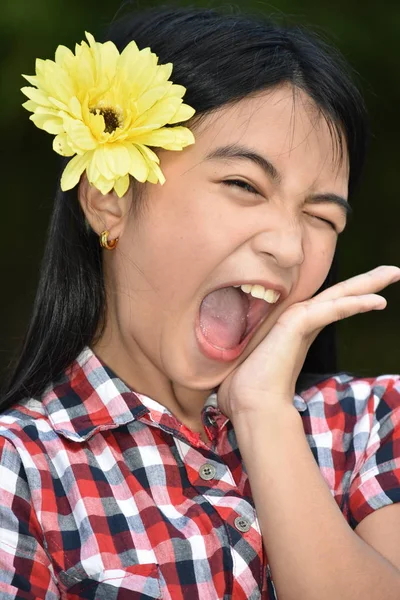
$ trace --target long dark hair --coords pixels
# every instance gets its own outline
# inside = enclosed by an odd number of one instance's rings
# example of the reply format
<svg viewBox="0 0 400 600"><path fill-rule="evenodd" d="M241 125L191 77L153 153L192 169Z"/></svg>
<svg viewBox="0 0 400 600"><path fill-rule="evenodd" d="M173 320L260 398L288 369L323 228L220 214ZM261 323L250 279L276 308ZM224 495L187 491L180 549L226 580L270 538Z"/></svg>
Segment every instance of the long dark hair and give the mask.
<svg viewBox="0 0 400 600"><path fill-rule="evenodd" d="M159 57L160 63L173 62L173 81L188 88L184 99L200 115L259 91L288 82L306 91L319 108L330 126L333 140L341 154L346 147L350 163L350 193L359 177L365 154L366 126L363 100L352 82L342 58L315 35L298 26L290 27L278 25L265 18L248 16L217 10L164 7L126 14L112 24L105 38L113 41L121 51L133 38L140 48L149 46ZM87 225L75 190L65 193L58 190L41 268L41 275L31 321L21 352L0 404L4 408L25 397L36 397L69 366L86 345L91 345L101 328L105 311L105 295L100 246L96 235ZM336 371L336 357L333 328L329 326L315 342L308 355L303 371L319 373ZM332 268L324 285L333 284L335 274Z"/></svg>

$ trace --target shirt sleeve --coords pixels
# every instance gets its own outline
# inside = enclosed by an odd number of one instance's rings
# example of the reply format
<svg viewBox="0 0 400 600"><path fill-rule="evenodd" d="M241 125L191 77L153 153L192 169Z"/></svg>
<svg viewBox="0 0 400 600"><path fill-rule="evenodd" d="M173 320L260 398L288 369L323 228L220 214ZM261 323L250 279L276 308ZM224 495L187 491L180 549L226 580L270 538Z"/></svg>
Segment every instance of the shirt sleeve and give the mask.
<svg viewBox="0 0 400 600"><path fill-rule="evenodd" d="M16 447L7 439L0 435L0 599L5 600L58 600L60 596L51 568L50 560L44 549L43 533L32 504L30 491L24 467Z"/></svg>
<svg viewBox="0 0 400 600"><path fill-rule="evenodd" d="M356 470L356 474L351 484L349 497L350 523L353 529L369 514L380 508L400 501L400 377L392 379L378 403L372 417L372 425L365 453Z"/></svg>

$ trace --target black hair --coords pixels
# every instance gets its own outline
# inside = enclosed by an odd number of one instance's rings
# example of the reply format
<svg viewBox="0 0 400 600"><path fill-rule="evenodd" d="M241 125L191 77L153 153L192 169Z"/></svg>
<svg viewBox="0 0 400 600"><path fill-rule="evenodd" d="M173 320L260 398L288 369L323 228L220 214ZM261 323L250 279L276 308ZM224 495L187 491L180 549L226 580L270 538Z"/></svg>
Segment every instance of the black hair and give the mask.
<svg viewBox="0 0 400 600"><path fill-rule="evenodd" d="M141 49L148 46L158 55L160 63L173 62L173 81L186 87L185 102L194 107L199 116L252 94L287 82L303 90L312 98L331 128L332 136L342 153L346 149L350 164L349 189L351 193L359 177L364 160L366 141L366 121L364 103L341 56L313 33L298 26L279 25L266 18L213 9L159 7L123 15L113 23L104 39L112 40L121 51L133 39ZM75 190L67 192L57 192L41 269L41 275L31 320L23 346L0 403L1 409L25 397L36 397L70 365L86 345L92 345L104 321L106 303L100 246L96 234L88 227ZM336 370L335 330L329 325L315 341L306 359L302 372L329 373ZM333 267L323 287L333 284L335 276Z"/></svg>

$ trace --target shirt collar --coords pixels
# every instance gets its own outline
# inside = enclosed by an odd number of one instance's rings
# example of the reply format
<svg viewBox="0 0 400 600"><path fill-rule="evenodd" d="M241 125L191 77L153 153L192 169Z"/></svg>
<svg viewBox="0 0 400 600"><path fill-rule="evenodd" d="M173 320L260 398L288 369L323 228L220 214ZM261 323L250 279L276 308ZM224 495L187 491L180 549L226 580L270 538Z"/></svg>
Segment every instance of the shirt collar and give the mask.
<svg viewBox="0 0 400 600"><path fill-rule="evenodd" d="M167 409L150 398L130 390L87 346L60 379L45 392L42 403L54 430L70 440L80 442L86 440L100 430L112 429L136 420L156 410L159 414L168 413ZM205 405L205 410L217 410L217 392L213 391L207 399ZM297 393L294 398L294 404L299 411L305 411L307 404Z"/></svg>
<svg viewBox="0 0 400 600"><path fill-rule="evenodd" d="M42 404L55 431L74 441L82 441L86 440L99 430L111 429L132 422L150 411L141 401L140 396L131 390L105 365L99 359L90 348L85 348L60 379L45 392Z"/></svg>

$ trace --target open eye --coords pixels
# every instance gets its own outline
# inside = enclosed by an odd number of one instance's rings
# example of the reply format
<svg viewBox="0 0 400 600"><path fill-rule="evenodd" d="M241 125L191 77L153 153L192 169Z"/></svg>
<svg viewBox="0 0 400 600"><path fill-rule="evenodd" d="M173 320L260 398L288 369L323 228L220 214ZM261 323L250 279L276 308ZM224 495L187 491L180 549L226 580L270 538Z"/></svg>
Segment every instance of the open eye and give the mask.
<svg viewBox="0 0 400 600"><path fill-rule="evenodd" d="M248 183L242 180L238 179L233 179L229 180L224 180L222 183L228 186L233 187L237 187L242 189L252 194L258 194L257 190L252 186Z"/></svg>

